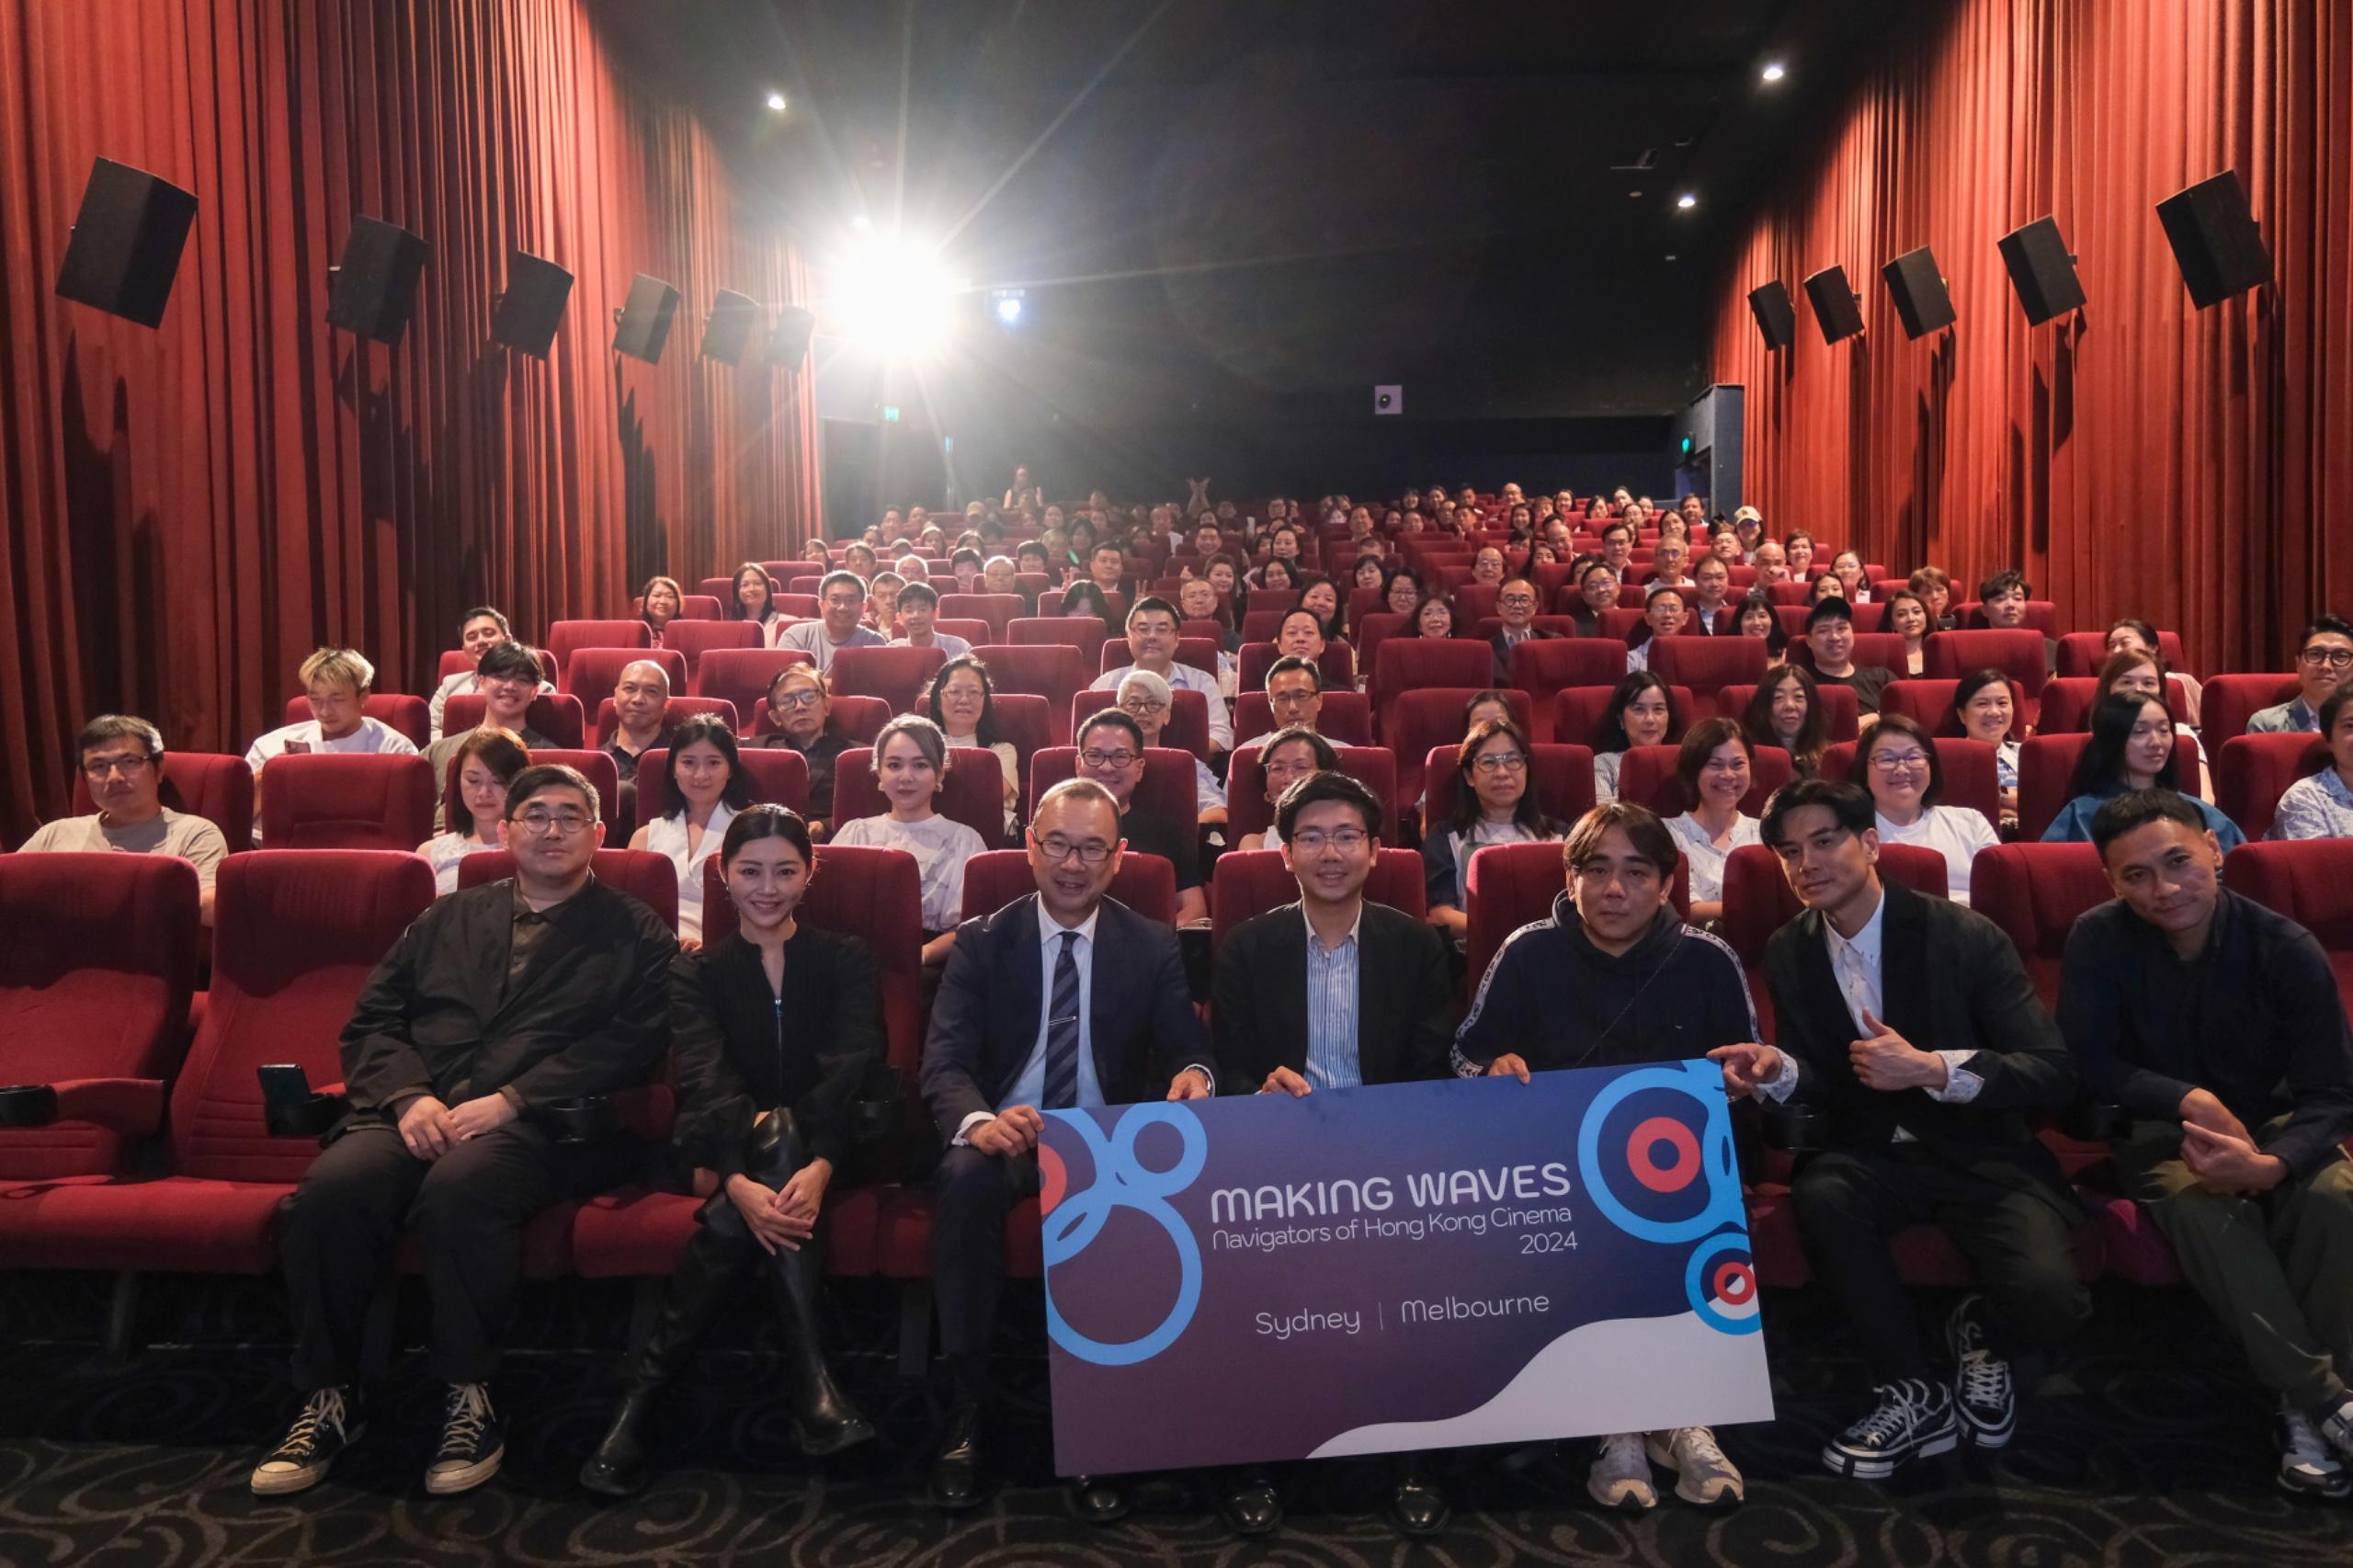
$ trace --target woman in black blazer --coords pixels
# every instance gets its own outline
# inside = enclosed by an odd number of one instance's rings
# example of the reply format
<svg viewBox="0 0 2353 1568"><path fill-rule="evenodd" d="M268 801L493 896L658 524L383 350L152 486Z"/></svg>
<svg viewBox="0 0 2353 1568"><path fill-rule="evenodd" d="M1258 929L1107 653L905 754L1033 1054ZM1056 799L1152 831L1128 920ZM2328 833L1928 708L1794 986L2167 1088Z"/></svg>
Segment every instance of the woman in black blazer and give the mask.
<svg viewBox="0 0 2353 1568"><path fill-rule="evenodd" d="M670 978L672 1048L677 1101L676 1140L694 1165L718 1176L649 1340L624 1368L622 1398L608 1433L581 1472L582 1485L603 1495L630 1496L647 1484L648 1426L654 1403L688 1350L728 1305L742 1274L756 1265L769 1276L782 1323L790 1415L799 1446L812 1457L835 1452L874 1436L872 1426L831 1378L820 1334L821 1262L813 1239L826 1187L847 1150L851 1107L869 1063L882 1055L879 977L873 955L860 939L800 924L793 913L811 879L814 855L803 819L781 806L753 804L731 822L720 855L739 929L724 941L677 959Z"/></svg>

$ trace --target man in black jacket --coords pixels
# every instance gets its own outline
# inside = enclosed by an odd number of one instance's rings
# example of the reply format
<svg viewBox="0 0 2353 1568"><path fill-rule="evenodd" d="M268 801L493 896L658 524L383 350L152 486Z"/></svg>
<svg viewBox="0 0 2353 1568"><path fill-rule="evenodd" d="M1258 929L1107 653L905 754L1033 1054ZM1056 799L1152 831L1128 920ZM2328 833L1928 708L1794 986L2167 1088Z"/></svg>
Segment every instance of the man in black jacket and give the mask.
<svg viewBox="0 0 2353 1568"><path fill-rule="evenodd" d="M1228 936L1217 958L1213 1011L1217 1061L1230 1091L1304 1096L1324 1090L1445 1077L1454 1017L1453 988L1446 947L1433 926L1411 915L1366 900L1363 892L1380 850L1381 802L1364 784L1342 773L1310 774L1285 791L1275 811L1286 866L1298 880L1302 898L1243 922ZM1218 1497L1227 1522L1244 1536L1270 1533L1282 1520L1279 1495L1267 1471L1255 1467L1228 1478ZM1389 1496L1391 1517L1407 1535L1430 1535L1443 1528L1449 1507L1426 1471L1408 1457Z"/></svg>
<svg viewBox="0 0 2353 1568"><path fill-rule="evenodd" d="M981 1419L991 1394L987 1360L1002 1287L1005 1219L1014 1204L1040 1190L1036 1150L1043 1130L1042 1110L1210 1096L1216 1084L1174 930L1105 897L1122 849L1118 802L1093 779L1066 779L1040 797L1027 839L1037 893L961 925L934 1006L919 1084L948 1148L938 1169L931 1266L943 1345L956 1380L957 1403L931 1468L929 1492L937 1506L960 1509L980 1502ZM1094 1522L1111 1522L1128 1511L1124 1494L1115 1483L1080 1476L1073 1485L1077 1511Z"/></svg>
<svg viewBox="0 0 2353 1568"><path fill-rule="evenodd" d="M2353 1493L2353 1169L2339 1145L2353 1130L2353 1036L2327 956L2308 930L2221 885L2223 854L2193 803L2168 789L2118 795L2095 813L2091 832L2117 901L2083 915L2066 943L2059 1017L2093 1094L2121 1107L2131 1124L2114 1146L2124 1187L2168 1240L2188 1278L2238 1340L2257 1380L2278 1399L2279 1483L2290 1493L2339 1498Z"/></svg>
<svg viewBox="0 0 2353 1568"><path fill-rule="evenodd" d="M2090 1316L2089 1296L2077 1278L2069 1231L2083 1211L2051 1152L2035 1140L2023 1113L2064 1106L2075 1096L2075 1064L2006 935L1980 915L1878 878L1874 805L1859 787L1813 779L1777 791L1761 826L1806 911L1771 937L1766 960L1782 1048L1734 1044L1713 1052L1735 1091L1820 1105L1827 1114L1823 1147L1798 1168L1791 1198L1815 1269L1844 1306L1872 1371L1878 1405L1824 1448L1824 1461L1835 1472L1883 1479L1908 1460L1951 1450L1962 1431L1981 1449L2006 1445L2016 1424L2011 1354L2062 1344ZM1947 1324L1956 1383L1935 1380L1889 1241L1896 1232L1920 1222L1941 1228L1972 1261L1982 1292L1964 1299Z"/></svg>
<svg viewBox="0 0 2353 1568"><path fill-rule="evenodd" d="M1723 940L1682 923L1669 896L1680 855L1674 836L1652 811L1620 801L1593 808L1572 827L1563 846L1568 886L1555 900L1552 916L1514 931L1492 962L1453 1047L1454 1070L1463 1076L1509 1076L1528 1084L1533 1072L1691 1059L1724 1047L1755 1049L1757 1023L1737 957ZM1706 1426L1604 1436L1597 1445L1586 1476L1587 1494L1603 1506L1638 1513L1657 1506L1654 1465L1676 1474L1677 1495L1701 1506L1738 1503L1745 1484Z"/></svg>
<svg viewBox="0 0 2353 1568"><path fill-rule="evenodd" d="M428 1368L449 1389L440 1445L425 1478L428 1493L463 1493L494 1476L503 1458L503 1426L486 1394L520 1267L517 1233L529 1218L565 1197L585 1197L627 1179L632 1149L617 1136L563 1142L542 1118L563 1105L642 1083L667 1045L666 976L677 942L654 912L589 874L602 833L595 788L568 766L538 766L519 773L507 790L506 828L516 877L442 898L410 926L366 983L340 1042L350 1108L288 1203L280 1243L297 1336L292 1374L307 1403L282 1443L253 1471L252 1490L267 1496L315 1485L363 1423L355 1390L368 1307L403 1230L415 1230L434 1311Z"/></svg>

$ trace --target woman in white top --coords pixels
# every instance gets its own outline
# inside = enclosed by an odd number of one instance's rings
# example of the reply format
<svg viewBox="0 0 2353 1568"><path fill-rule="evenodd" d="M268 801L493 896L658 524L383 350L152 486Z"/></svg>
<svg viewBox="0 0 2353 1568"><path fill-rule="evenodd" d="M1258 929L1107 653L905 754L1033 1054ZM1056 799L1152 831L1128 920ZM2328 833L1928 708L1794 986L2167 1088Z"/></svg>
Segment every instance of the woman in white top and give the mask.
<svg viewBox="0 0 2353 1568"><path fill-rule="evenodd" d="M2018 736L2017 706L2008 676L1999 669L1986 668L1972 673L1956 684L1954 710L1966 737L1991 745L1995 749L1999 806L2006 823L2017 820L2018 763L2021 748Z"/></svg>
<svg viewBox="0 0 2353 1568"><path fill-rule="evenodd" d="M1560 838L1561 826L1543 816L1532 779L1533 751L1516 723L1489 722L1474 726L1457 752L1455 796L1450 820L1432 823L1422 842L1428 920L1461 947L1467 935L1467 872L1472 855L1481 846Z"/></svg>
<svg viewBox="0 0 2353 1568"><path fill-rule="evenodd" d="M760 628L764 645L773 647L790 620L775 605L775 584L761 564L748 562L741 564L733 577L733 601L729 607L730 619L752 621Z"/></svg>
<svg viewBox="0 0 2353 1568"><path fill-rule="evenodd" d="M1935 804L1943 781L1937 748L1927 731L1908 715L1886 714L1864 735L1855 764L1877 808L1877 830L1881 842L1924 846L1938 850L1947 860L1949 897L1963 906L1969 904L1971 871L1976 853L1999 843L1993 825L1978 809Z"/></svg>
<svg viewBox="0 0 2353 1568"><path fill-rule="evenodd" d="M438 897L457 892L458 864L468 855L503 848L506 786L531 763L529 751L517 736L504 728L483 727L466 735L455 751L459 802L466 816L466 827L442 833L420 845L417 851L434 867ZM453 809L449 815L455 821L459 812Z"/></svg>
<svg viewBox="0 0 2353 1568"><path fill-rule="evenodd" d="M1628 674L1615 687L1590 740L1595 756L1596 803L1610 803L1618 798L1619 778L1624 753L1632 746L1668 744L1681 719L1675 710L1671 690L1660 677L1645 670Z"/></svg>
<svg viewBox="0 0 2353 1568"><path fill-rule="evenodd" d="M1019 763L1015 745L1000 737L994 710L993 688L984 662L967 653L948 661L934 675L923 702L923 712L940 727L949 749L984 748L998 759L1004 790L1005 832L1010 838L1017 825L1020 793Z"/></svg>
<svg viewBox="0 0 2353 1568"><path fill-rule="evenodd" d="M2353 686L2340 686L2318 709L2319 734L2327 749L2315 770L2291 784L2281 796L2268 837L2276 841L2353 836Z"/></svg>
<svg viewBox="0 0 2353 1568"><path fill-rule="evenodd" d="M703 863L715 855L737 811L752 802L748 779L739 762L735 740L721 716L699 713L685 720L674 730L661 788L661 799L673 809L635 830L628 847L662 854L672 861L678 878L678 928L681 949L692 951L701 947Z"/></svg>
<svg viewBox="0 0 2353 1568"><path fill-rule="evenodd" d="M1697 924L1720 919L1723 912L1723 881L1726 863L1733 848L1760 842L1758 819L1742 812L1741 802L1753 785L1753 751L1745 731L1737 721L1716 716L1693 723L1681 743L1677 767L1686 800L1694 802L1688 812L1665 822L1688 861L1689 918Z"/></svg>
<svg viewBox="0 0 2353 1568"><path fill-rule="evenodd" d="M1850 550L1838 552L1834 558L1830 568L1841 584L1844 595L1850 605L1870 602L1870 585L1866 578L1863 562L1858 552Z"/></svg>
<svg viewBox="0 0 2353 1568"><path fill-rule="evenodd" d="M1925 597L1908 588L1896 590L1886 598L1883 623L1886 630L1904 636L1905 650L1904 668L1898 672L1899 678L1921 676L1925 667L1925 641L1935 629L1932 615Z"/></svg>
<svg viewBox="0 0 2353 1568"><path fill-rule="evenodd" d="M1270 812L1285 790L1300 780L1319 771L1337 771L1338 758L1329 741L1315 732L1300 726L1276 732L1264 744L1256 759L1257 788L1270 809L1269 824L1264 832L1243 835L1236 846L1237 850L1278 849L1283 846L1279 830ZM1247 781L1236 778L1235 786L1247 788Z"/></svg>
<svg viewBox="0 0 2353 1568"><path fill-rule="evenodd" d="M970 858L988 847L972 827L938 814L935 808L947 771L947 743L938 725L920 716L902 715L882 727L872 748L876 779L889 808L887 814L857 818L837 825L833 842L839 845L904 850L915 859L920 883L924 933L923 961L930 969L945 965L961 916L964 868Z"/></svg>

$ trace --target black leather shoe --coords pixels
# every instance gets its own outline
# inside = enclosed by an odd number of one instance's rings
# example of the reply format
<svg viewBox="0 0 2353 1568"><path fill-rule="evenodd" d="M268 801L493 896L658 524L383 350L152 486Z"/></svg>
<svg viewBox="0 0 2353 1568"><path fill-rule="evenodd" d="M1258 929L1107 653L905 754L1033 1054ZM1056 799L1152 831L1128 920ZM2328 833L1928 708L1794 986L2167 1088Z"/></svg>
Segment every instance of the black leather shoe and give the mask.
<svg viewBox="0 0 2353 1568"><path fill-rule="evenodd" d="M1230 1475L1217 1498L1219 1512L1231 1530L1245 1538L1270 1535L1281 1528L1283 1509L1273 1479L1263 1471L1252 1470Z"/></svg>
<svg viewBox="0 0 2353 1568"><path fill-rule="evenodd" d="M979 1504L982 1460L979 1436L981 1413L978 1405L963 1404L951 1411L943 1438L931 1461L926 1487L928 1499L935 1506L949 1511L966 1510Z"/></svg>
<svg viewBox="0 0 2353 1568"><path fill-rule="evenodd" d="M1389 1510L1392 1523L1403 1535L1419 1538L1439 1534L1450 1518L1450 1508L1440 1488L1419 1464L1409 1464L1403 1469L1389 1499Z"/></svg>
<svg viewBox="0 0 2353 1568"><path fill-rule="evenodd" d="M1131 1502L1124 1486L1115 1478L1078 1476L1070 1481L1070 1494L1074 1512L1082 1522L1098 1526L1113 1524L1126 1517L1131 1510Z"/></svg>

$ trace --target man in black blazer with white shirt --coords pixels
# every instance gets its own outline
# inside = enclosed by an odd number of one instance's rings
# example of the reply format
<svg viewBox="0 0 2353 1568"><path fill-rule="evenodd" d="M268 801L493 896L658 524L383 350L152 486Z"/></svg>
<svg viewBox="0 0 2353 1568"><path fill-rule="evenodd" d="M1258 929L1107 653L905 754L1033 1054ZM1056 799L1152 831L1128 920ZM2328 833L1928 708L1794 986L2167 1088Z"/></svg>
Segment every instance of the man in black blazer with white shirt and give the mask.
<svg viewBox="0 0 2353 1568"><path fill-rule="evenodd" d="M981 1501L982 1415L991 1398L988 1356L1003 1279L1004 1226L1009 1210L1040 1188L1037 1151L1046 1109L1207 1097L1217 1085L1174 930L1104 897L1117 869L1121 845L1118 802L1093 779L1066 779L1040 797L1027 842L1038 893L961 925L934 1006L921 1072L921 1090L948 1146L938 1172L931 1269L944 1347L956 1380L956 1403L930 1471L929 1495L942 1508L966 1508ZM1113 1483L1080 1477L1073 1483L1076 1511L1095 1523L1111 1522L1127 1512L1125 1494Z"/></svg>

